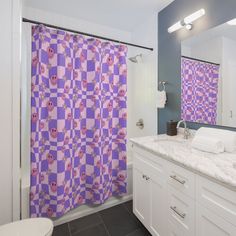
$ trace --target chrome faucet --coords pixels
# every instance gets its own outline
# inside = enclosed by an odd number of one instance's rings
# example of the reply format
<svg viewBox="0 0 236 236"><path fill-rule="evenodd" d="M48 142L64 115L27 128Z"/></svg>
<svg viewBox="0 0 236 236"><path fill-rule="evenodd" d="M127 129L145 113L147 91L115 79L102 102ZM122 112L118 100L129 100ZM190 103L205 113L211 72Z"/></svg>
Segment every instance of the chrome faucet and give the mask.
<svg viewBox="0 0 236 236"><path fill-rule="evenodd" d="M187 127L186 121L184 120L180 120L177 124L176 128L178 129L183 122L184 126L184 139L188 139L190 136L190 132L188 128Z"/></svg>

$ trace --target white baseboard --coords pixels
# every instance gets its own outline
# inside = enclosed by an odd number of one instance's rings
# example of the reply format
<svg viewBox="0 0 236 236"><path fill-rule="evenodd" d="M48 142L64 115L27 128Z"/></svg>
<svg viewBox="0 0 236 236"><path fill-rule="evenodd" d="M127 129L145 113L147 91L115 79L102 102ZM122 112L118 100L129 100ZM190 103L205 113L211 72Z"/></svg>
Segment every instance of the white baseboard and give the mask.
<svg viewBox="0 0 236 236"><path fill-rule="evenodd" d="M112 197L103 204L98 206L92 206L84 205L77 208L67 213L67 214L60 218L54 221L54 226L60 225L71 221L88 215L95 213L108 208L115 206L128 201L132 200L133 197L132 194L120 198Z"/></svg>

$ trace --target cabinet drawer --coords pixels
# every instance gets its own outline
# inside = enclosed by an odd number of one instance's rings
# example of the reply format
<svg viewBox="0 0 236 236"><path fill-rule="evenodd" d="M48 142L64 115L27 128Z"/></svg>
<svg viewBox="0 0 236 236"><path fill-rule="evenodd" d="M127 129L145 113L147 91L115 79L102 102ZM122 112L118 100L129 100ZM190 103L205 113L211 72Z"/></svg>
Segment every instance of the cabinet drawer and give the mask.
<svg viewBox="0 0 236 236"><path fill-rule="evenodd" d="M168 184L177 190L184 194L185 194L194 199L195 197L195 174L177 165L171 164L173 163L168 163Z"/></svg>
<svg viewBox="0 0 236 236"><path fill-rule="evenodd" d="M164 168L166 168L166 165L170 162L168 161L167 161L161 157L160 157L156 154L154 154L139 147L135 146L134 146L132 150L133 150L133 156L135 156L137 154L142 157L143 157L144 160L154 164L160 165Z"/></svg>
<svg viewBox="0 0 236 236"><path fill-rule="evenodd" d="M194 235L195 229L195 202L191 198L184 194L178 191L174 188L172 186L168 186L168 205L167 203L168 209L168 222L171 222L174 226L175 224L175 228L178 232L182 232L181 235L185 236Z"/></svg>
<svg viewBox="0 0 236 236"><path fill-rule="evenodd" d="M226 188L220 185L206 179L199 176L197 176L196 183L196 197L197 202L214 212L229 222L236 226L236 192Z"/></svg>
<svg viewBox="0 0 236 236"><path fill-rule="evenodd" d="M141 155L138 153L134 152L133 155L133 167L139 170L146 176L149 178L155 179L156 177L160 178L160 177L164 178L161 180L164 181L166 175L164 170L165 168L161 160L157 160L155 163L151 161L145 156Z"/></svg>

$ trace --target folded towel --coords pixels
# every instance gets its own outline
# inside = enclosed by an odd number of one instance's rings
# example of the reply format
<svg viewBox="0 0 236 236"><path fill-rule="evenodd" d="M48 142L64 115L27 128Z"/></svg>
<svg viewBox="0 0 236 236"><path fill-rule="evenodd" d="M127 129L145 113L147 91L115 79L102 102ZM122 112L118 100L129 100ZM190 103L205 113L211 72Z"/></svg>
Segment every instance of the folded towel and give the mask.
<svg viewBox="0 0 236 236"><path fill-rule="evenodd" d="M157 108L164 108L166 103L167 98L166 95L166 91L162 90L164 91L157 91Z"/></svg>
<svg viewBox="0 0 236 236"><path fill-rule="evenodd" d="M201 136L202 135L198 135L194 137L192 142L191 145L192 147L201 151L212 153L216 154L224 152L224 146L223 142L219 139L211 137Z"/></svg>
<svg viewBox="0 0 236 236"><path fill-rule="evenodd" d="M220 140L222 141L226 152L231 152L235 151L236 147L236 132L221 129L211 128L201 127L203 128L198 129L195 135L198 136L198 135L211 138L215 138Z"/></svg>

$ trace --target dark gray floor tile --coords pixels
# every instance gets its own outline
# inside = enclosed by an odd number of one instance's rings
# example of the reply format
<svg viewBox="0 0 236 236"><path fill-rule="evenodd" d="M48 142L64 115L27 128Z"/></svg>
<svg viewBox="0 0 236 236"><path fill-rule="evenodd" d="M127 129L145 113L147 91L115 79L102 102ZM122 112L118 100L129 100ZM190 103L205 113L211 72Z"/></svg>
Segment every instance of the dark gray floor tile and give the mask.
<svg viewBox="0 0 236 236"><path fill-rule="evenodd" d="M96 213L85 217L80 218L70 222L69 225L71 234L73 234L77 232L83 231L91 227L98 225L102 223L101 217Z"/></svg>
<svg viewBox="0 0 236 236"><path fill-rule="evenodd" d="M106 230L104 225L103 223L98 225L97 225L89 228L85 230L78 232L74 234L71 235L74 236L109 236L109 235Z"/></svg>
<svg viewBox="0 0 236 236"><path fill-rule="evenodd" d="M54 227L53 234L53 236L70 236L69 227L68 229L68 224L64 224L62 225L61 225Z"/></svg>
<svg viewBox="0 0 236 236"><path fill-rule="evenodd" d="M130 201L123 203L126 208L129 212L133 213L133 201Z"/></svg>
<svg viewBox="0 0 236 236"><path fill-rule="evenodd" d="M151 236L151 235L148 231L148 229L147 231L144 227L139 229L135 231L134 231L131 233L125 236Z"/></svg>
<svg viewBox="0 0 236 236"><path fill-rule="evenodd" d="M123 204L119 205L99 212L100 215L105 224L105 225L109 232L111 236L124 236L138 229L142 226L140 222L131 214L130 214L126 208Z"/></svg>

